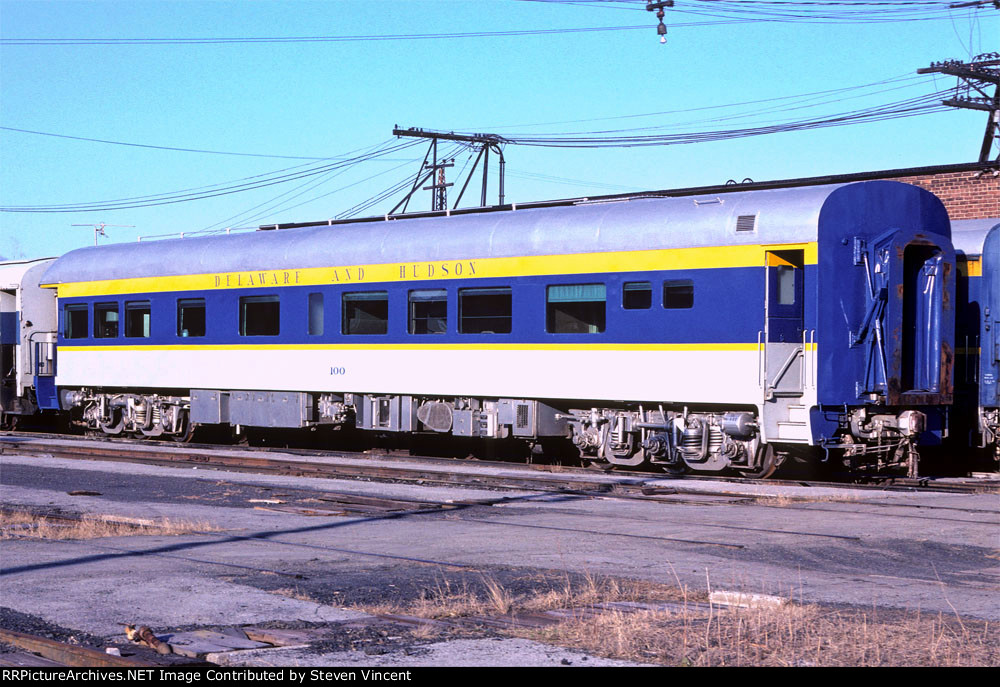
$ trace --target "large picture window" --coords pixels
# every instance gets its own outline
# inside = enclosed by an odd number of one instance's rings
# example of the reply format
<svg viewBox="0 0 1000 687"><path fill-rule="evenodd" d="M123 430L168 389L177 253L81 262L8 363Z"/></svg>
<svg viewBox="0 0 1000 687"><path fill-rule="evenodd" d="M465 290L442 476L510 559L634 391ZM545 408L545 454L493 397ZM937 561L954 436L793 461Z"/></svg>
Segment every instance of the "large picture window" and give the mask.
<svg viewBox="0 0 1000 687"><path fill-rule="evenodd" d="M279 295L266 295L262 296L240 297L240 336L274 336L279 334L280 310Z"/></svg>
<svg viewBox="0 0 1000 687"><path fill-rule="evenodd" d="M388 325L388 295L386 291L372 291L370 292L352 292L344 293L342 297L342 333L346 335L382 335L387 333Z"/></svg>
<svg viewBox="0 0 1000 687"><path fill-rule="evenodd" d="M409 334L444 334L447 330L447 292L443 289L427 289L409 291Z"/></svg>
<svg viewBox="0 0 1000 687"><path fill-rule="evenodd" d="M134 301L125 303L125 337L150 338L150 328L151 308L150 301Z"/></svg>
<svg viewBox="0 0 1000 687"><path fill-rule="evenodd" d="M67 304L64 309L64 323L63 336L67 339L78 339L87 338L88 334L88 305L84 304Z"/></svg>
<svg viewBox="0 0 1000 687"><path fill-rule="evenodd" d="M510 287L493 287L491 288L480 288L462 289L458 290L459 304L459 332L466 334L491 333L496 334L506 334L512 331L512 296Z"/></svg>
<svg viewBox="0 0 1000 687"><path fill-rule="evenodd" d="M200 298L192 299L178 299L177 304L177 336L182 337L203 337L206 333L206 310L205 299Z"/></svg>
<svg viewBox="0 0 1000 687"><path fill-rule="evenodd" d="M546 327L549 333L599 333L605 331L606 319L606 286L602 284L581 284L579 285L552 285L547 288L547 298Z"/></svg>
<svg viewBox="0 0 1000 687"><path fill-rule="evenodd" d="M119 333L119 307L117 303L96 303L94 306L94 334L95 338L117 338Z"/></svg>

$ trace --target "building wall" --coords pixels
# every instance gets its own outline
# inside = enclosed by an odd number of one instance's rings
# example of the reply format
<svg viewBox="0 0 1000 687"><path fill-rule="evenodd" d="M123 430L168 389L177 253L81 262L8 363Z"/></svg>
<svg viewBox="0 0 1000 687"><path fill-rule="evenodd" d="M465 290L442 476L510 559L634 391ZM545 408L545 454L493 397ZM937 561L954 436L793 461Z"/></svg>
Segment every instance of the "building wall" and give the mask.
<svg viewBox="0 0 1000 687"><path fill-rule="evenodd" d="M915 176L904 176L892 177L896 180L917 185L934 193L943 201L952 220L979 219L1000 217L1000 170L979 169L977 170L956 171Z"/></svg>

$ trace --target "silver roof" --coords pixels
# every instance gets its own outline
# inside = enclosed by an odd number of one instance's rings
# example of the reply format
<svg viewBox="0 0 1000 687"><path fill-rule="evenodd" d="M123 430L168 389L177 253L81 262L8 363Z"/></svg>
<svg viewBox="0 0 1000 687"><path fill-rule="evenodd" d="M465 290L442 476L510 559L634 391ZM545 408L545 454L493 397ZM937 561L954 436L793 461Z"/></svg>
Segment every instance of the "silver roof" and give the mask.
<svg viewBox="0 0 1000 687"><path fill-rule="evenodd" d="M37 259L8 261L0 262L0 288L7 289L16 289L22 287L22 283L28 271L37 266L53 262L56 258L41 258Z"/></svg>
<svg viewBox="0 0 1000 687"><path fill-rule="evenodd" d="M421 217L294 228L230 235L190 238L84 248L67 253L47 271L43 283L52 284L141 277L409 262L707 246L725 244L798 242L816 240L819 213L827 197L843 184L671 198L643 198L542 208L469 213L450 216ZM757 215L756 231L735 234L737 216Z"/></svg>
<svg viewBox="0 0 1000 687"><path fill-rule="evenodd" d="M952 239L955 250L970 255L981 255L986 236L993 227L1000 226L1000 218L984 218L986 219L956 220L951 221Z"/></svg>

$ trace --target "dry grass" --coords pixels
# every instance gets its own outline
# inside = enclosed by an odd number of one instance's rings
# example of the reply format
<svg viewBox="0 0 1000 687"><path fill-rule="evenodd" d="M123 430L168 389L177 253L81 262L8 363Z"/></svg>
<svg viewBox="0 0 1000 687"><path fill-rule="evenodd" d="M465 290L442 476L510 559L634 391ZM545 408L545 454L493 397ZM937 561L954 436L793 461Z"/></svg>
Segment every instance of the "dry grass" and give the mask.
<svg viewBox="0 0 1000 687"><path fill-rule="evenodd" d="M371 614L402 614L431 619L457 618L469 616L497 616L576 607L611 601L684 600L690 594L674 587L633 580L623 580L587 575L573 581L568 576L563 584L554 588L548 583L546 591L516 594L505 587L493 577L483 576L479 589L473 589L467 581L455 586L448 580L441 580L436 587L423 591L415 601L400 603L367 604L356 608Z"/></svg>
<svg viewBox="0 0 1000 687"><path fill-rule="evenodd" d="M412 603L358 608L370 613L397 613L435 619L490 615L495 616L585 607L591 611L542 629L515 626L499 632L578 649L606 657L667 665L721 666L1000 666L1000 635L987 622L951 615L879 610L835 610L791 603L776 607L729 608L707 603L707 595L691 592L681 584L674 586L586 575L581 579L567 580L561 588L517 595L486 576L476 592L466 584L456 588L444 581ZM673 610L595 611L594 605L625 601L651 603L670 600ZM422 630L431 639L438 631L429 627Z"/></svg>
<svg viewBox="0 0 1000 687"><path fill-rule="evenodd" d="M105 515L85 515L78 518L46 516L24 511L0 511L0 539L30 538L55 540L78 539L92 539L108 537L165 535L170 536L220 530L204 522L180 521L163 518L157 519L144 519Z"/></svg>
<svg viewBox="0 0 1000 687"><path fill-rule="evenodd" d="M318 603L316 600L306 593L296 587L287 587L270 590L271 593L280 595L297 600Z"/></svg>
<svg viewBox="0 0 1000 687"><path fill-rule="evenodd" d="M609 612L585 621L573 620L539 631L519 633L524 636L616 658L675 665L716 666L1000 666L1000 641L987 622L915 613L894 613L889 617L875 611L831 611L814 606L788 605L778 608L715 608L710 611L672 613L650 612L625 613Z"/></svg>

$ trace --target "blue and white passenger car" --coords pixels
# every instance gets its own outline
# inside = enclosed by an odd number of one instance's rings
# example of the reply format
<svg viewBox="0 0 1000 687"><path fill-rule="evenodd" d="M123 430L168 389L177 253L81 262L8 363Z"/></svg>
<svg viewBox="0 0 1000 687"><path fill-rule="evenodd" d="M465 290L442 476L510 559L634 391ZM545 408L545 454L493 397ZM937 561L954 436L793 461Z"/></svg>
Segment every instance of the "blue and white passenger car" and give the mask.
<svg viewBox="0 0 1000 687"><path fill-rule="evenodd" d="M836 455L856 467L913 463L916 441L938 441L953 390L955 265L947 213L936 196L912 185L877 181L829 186L577 202L277 228L244 234L78 249L55 261L43 281L59 291L59 407L72 410L78 422L105 432L184 436L194 424L301 427L332 423L381 432L425 432L491 439L514 437L533 443L570 440L585 461L630 465L653 461L673 470L768 472L788 454Z"/></svg>

